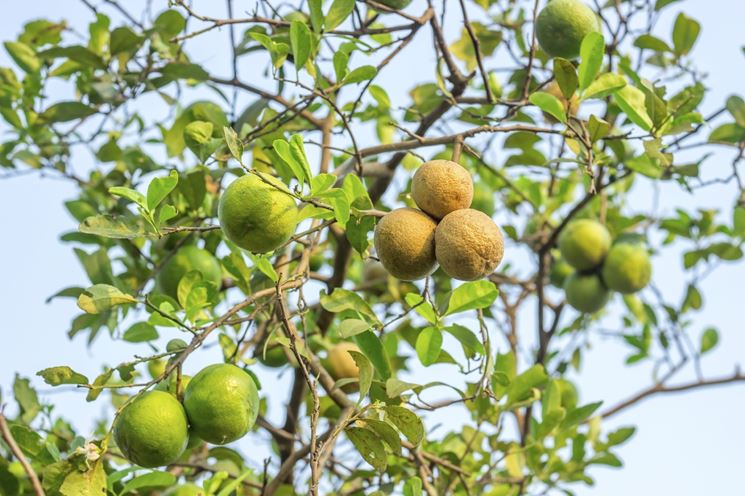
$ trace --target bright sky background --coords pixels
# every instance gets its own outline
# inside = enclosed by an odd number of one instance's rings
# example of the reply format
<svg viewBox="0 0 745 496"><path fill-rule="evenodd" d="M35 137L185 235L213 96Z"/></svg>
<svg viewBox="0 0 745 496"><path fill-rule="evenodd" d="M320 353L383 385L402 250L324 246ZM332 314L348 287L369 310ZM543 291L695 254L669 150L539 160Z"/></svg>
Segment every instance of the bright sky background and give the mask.
<svg viewBox="0 0 745 496"><path fill-rule="evenodd" d="M46 305L45 299L63 287L86 284L85 276L69 245L60 244L58 236L77 227L61 204L76 194L72 184L32 174L0 181L0 217L4 233L0 247L0 306L2 313L0 356L0 383L4 400L14 410L11 389L14 372L31 378L44 400L57 404L57 412L70 419L83 434L89 434L94 420L102 416L105 401L87 404L82 391L49 389L34 373L51 365L68 364L92 377L98 374L101 363L112 365L148 351L144 345L131 345L101 336L87 349L81 336L71 343L65 334L78 310L72 300L60 299ZM574 487L581 495L674 494L680 496L732 493L732 489L741 485L745 456L745 423L741 422L745 404L745 385L703 390L688 394L652 398L609 422L610 426L637 424L637 435L618 452L626 466L621 471L599 467L589 471L597 480L596 488ZM711 74L706 83L712 90L704 104L705 114L717 109L730 93L745 93L742 21L745 16L745 5L736 2L689 0L667 8L656 33L668 41L671 22L681 9L701 22L704 28L693 53L697 66ZM702 360L706 376L729 375L737 362L745 363L745 334L741 327L741 306L745 264L723 266L702 284L706 310L697 316L691 337L697 342L701 330L711 324L722 331L720 346ZM627 350L597 336L592 353L587 354L579 381L583 403L605 399L608 406L651 383L649 368L622 366ZM82 33L91 15L81 2L41 0L32 2L17 2L0 17L0 36L4 41L15 37L25 22L41 16L54 20L65 18ZM431 64L430 34L424 34L403 52L404 82L401 70L383 72L378 81L388 89L395 106L409 102L406 92L419 80L430 78ZM661 207L665 213L679 205L721 208L729 222L735 193L732 187L716 187L687 195L674 186L662 188ZM189 46L194 61L208 63L211 70L227 76L225 31L201 38ZM655 282L670 298L684 290L680 257L655 257ZM192 373L208 363L219 360L219 351L213 348L191 356L185 369ZM731 160L730 153L720 153L705 165L724 174ZM241 75L255 83L263 77L247 59L241 62ZM650 193L642 190L633 195L630 204L648 210ZM207 4L221 5L213 15L223 16L222 2L197 2L198 11L207 13ZM282 397L271 402L270 418L282 413ZM254 2L237 0L235 10L237 14L250 9ZM249 455L252 443L251 435L237 444ZM526 319L520 332L532 336L535 327ZM81 157L77 169L86 170L93 165L88 157ZM0 65L12 65L5 52L0 50ZM422 12L420 0L408 10L413 13ZM263 375L274 390L273 371ZM154 12L166 7L166 1L155 1ZM262 458L252 457L258 467ZM479 20L474 9L472 19Z"/></svg>

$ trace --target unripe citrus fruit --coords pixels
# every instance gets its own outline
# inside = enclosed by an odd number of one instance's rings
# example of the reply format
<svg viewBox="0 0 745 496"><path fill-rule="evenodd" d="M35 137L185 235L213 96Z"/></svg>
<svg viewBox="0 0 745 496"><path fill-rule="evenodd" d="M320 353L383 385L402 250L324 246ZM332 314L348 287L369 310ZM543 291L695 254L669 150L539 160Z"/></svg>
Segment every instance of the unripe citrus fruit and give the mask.
<svg viewBox="0 0 745 496"><path fill-rule="evenodd" d="M542 49L552 57L562 57L568 59L576 58L579 54L582 41L586 35L592 32L601 32L600 20L594 11L583 2L579 0L550 0L537 16L535 29L538 41Z"/></svg>
<svg viewBox="0 0 745 496"><path fill-rule="evenodd" d="M117 445L125 457L133 463L148 468L166 465L176 461L186 448L188 437L187 417L182 406L174 396L165 392L156 390L144 393L125 407L115 421L113 435Z"/></svg>
<svg viewBox="0 0 745 496"><path fill-rule="evenodd" d="M179 283L184 275L191 271L198 271L202 274L203 280L213 283L218 289L221 285L222 281L220 262L210 252L193 245L189 245L181 248L171 257L166 262L157 275L157 283L161 292L177 300L177 292Z"/></svg>
<svg viewBox="0 0 745 496"><path fill-rule="evenodd" d="M491 218L482 212L471 209L463 209L452 212L444 217L437 227L435 234L436 258L445 273L452 278L468 281L477 280L487 276L493 272L501 261L504 253L504 243L501 231Z"/></svg>
<svg viewBox="0 0 745 496"><path fill-rule="evenodd" d="M167 364L166 360L157 359L151 360L147 362L147 369L151 377L154 379L159 377L165 372Z"/></svg>
<svg viewBox="0 0 745 496"><path fill-rule="evenodd" d="M184 405L193 431L201 438L213 444L225 444L243 437L255 423L259 408L259 398L255 382L248 373L233 364L214 364L203 369L192 378L184 392Z"/></svg>
<svg viewBox="0 0 745 496"><path fill-rule="evenodd" d="M180 351L182 351L188 347L188 344L183 340L179 338L175 338L170 340L169 340L166 346L166 351L173 353Z"/></svg>
<svg viewBox="0 0 745 496"><path fill-rule="evenodd" d="M564 260L576 269L582 271L590 270L600 265L608 253L611 243L611 236L606 227L594 220L588 219L581 219L570 222L560 234L558 242L559 249Z"/></svg>
<svg viewBox="0 0 745 496"><path fill-rule="evenodd" d="M473 183L470 173L458 163L448 160L432 160L421 165L414 175L411 187L411 196L419 208L436 219L441 219L446 215L455 210L469 208L473 198Z"/></svg>
<svg viewBox="0 0 745 496"><path fill-rule="evenodd" d="M360 352L359 347L353 343L349 342L340 342L331 348L328 352L328 359L330 367L329 373L337 380L347 378L359 378L359 369L357 365L349 351L353 351Z"/></svg>
<svg viewBox="0 0 745 496"><path fill-rule="evenodd" d="M564 285L567 302L574 308L583 313L594 313L603 308L609 299L610 293L603 284L599 276L595 274L584 274L577 272L568 277Z"/></svg>
<svg viewBox="0 0 745 496"><path fill-rule="evenodd" d="M410 4L412 0L377 0L377 2L388 7L399 10L406 8Z"/></svg>
<svg viewBox="0 0 745 496"><path fill-rule="evenodd" d="M425 277L435 270L436 266L435 253L435 229L437 225L433 219L423 212L412 208L401 208L388 213L377 223L374 234L374 246L380 261L388 272L399 279L406 280L417 280Z"/></svg>
<svg viewBox="0 0 745 496"><path fill-rule="evenodd" d="M236 245L251 252L260 253L270 252L287 242L294 232L297 224L297 209L294 198L286 193L287 189L281 182L272 176L264 175L261 178L254 174L246 174L231 183L219 199L218 214L221 227L226 237Z"/></svg>
<svg viewBox="0 0 745 496"><path fill-rule="evenodd" d="M650 282L652 269L651 262L647 251L644 246L638 244L624 243L616 243L611 248L603 264L602 273L603 280L609 288L624 294L628 294L641 290Z"/></svg>
<svg viewBox="0 0 745 496"><path fill-rule="evenodd" d="M560 258L554 260L550 270L549 279L552 284L557 287L562 288L566 280L574 271L574 270L567 262Z"/></svg>

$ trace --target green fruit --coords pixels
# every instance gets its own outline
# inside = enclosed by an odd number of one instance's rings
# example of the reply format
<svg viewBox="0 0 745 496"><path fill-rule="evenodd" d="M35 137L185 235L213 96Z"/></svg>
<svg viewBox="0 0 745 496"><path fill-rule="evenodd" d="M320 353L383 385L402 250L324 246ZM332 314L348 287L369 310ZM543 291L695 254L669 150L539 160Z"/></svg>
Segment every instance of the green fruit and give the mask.
<svg viewBox="0 0 745 496"><path fill-rule="evenodd" d="M162 391L151 391L144 394L127 405L117 418L114 424L113 435L117 445L124 456L132 463L148 468L167 465L177 460L186 448L188 437L187 417L182 406L174 396Z"/></svg>
<svg viewBox="0 0 745 496"><path fill-rule="evenodd" d="M165 371L167 366L167 362L165 360L157 359L155 360L151 360L147 362L147 368L148 372L153 379L160 377Z"/></svg>
<svg viewBox="0 0 745 496"><path fill-rule="evenodd" d="M169 340L166 346L166 350L172 353L184 350L189 346L183 339L176 338Z"/></svg>
<svg viewBox="0 0 745 496"><path fill-rule="evenodd" d="M579 311L585 313L594 313L603 308L609 299L610 293L603 284L599 276L595 274L584 274L576 272L568 277L564 285L567 302L573 307Z"/></svg>
<svg viewBox="0 0 745 496"><path fill-rule="evenodd" d="M405 8L410 4L412 0L377 0L377 3L381 4L393 9L400 10Z"/></svg>
<svg viewBox="0 0 745 496"><path fill-rule="evenodd" d="M599 18L593 10L580 0L550 0L537 17L535 29L538 41L542 49L551 56L572 59L578 57L582 41L586 35L592 32L602 32Z"/></svg>
<svg viewBox="0 0 745 496"><path fill-rule="evenodd" d="M188 483L186 484L170 488L164 494L164 496L205 496L206 494L205 490L196 485L192 483Z"/></svg>
<svg viewBox="0 0 745 496"><path fill-rule="evenodd" d="M606 227L594 220L588 219L580 219L569 223L564 229L559 237L558 244L563 259L577 270L584 271L592 269L600 265L608 253L611 243L611 236Z"/></svg>
<svg viewBox="0 0 745 496"><path fill-rule="evenodd" d="M196 246L190 245L181 248L174 255L168 259L159 272L157 276L157 285L161 292L175 299L178 299L178 285L184 275L191 271L197 271L201 273L204 281L210 282L219 288L222 282L222 276L220 262L209 252Z"/></svg>
<svg viewBox="0 0 745 496"><path fill-rule="evenodd" d="M255 382L248 373L233 364L214 364L203 369L192 378L185 390L184 397L184 405L193 431L201 438L213 444L225 444L243 437L255 423L259 408L259 398Z"/></svg>
<svg viewBox="0 0 745 496"><path fill-rule="evenodd" d="M287 193L287 189L281 182L272 176L264 175L261 178L254 174L246 174L231 183L219 199L218 214L221 227L226 237L236 245L251 252L260 253L270 252L287 242L295 231L297 224L297 209L294 198Z"/></svg>
<svg viewBox="0 0 745 496"><path fill-rule="evenodd" d="M615 243L611 249L603 264L602 273L603 280L608 288L624 294L634 293L642 289L650 282L652 267L648 253L644 246L627 243Z"/></svg>
<svg viewBox="0 0 745 496"><path fill-rule="evenodd" d="M575 270L566 262L560 258L558 260L554 260L551 269L549 277L551 284L557 287L562 288L566 280Z"/></svg>
<svg viewBox="0 0 745 496"><path fill-rule="evenodd" d="M472 199L471 208L482 212L491 217L494 213L495 208L494 191L482 182L479 182L474 185L473 201Z"/></svg>
<svg viewBox="0 0 745 496"><path fill-rule="evenodd" d="M191 380L192 377L189 375L182 374L180 384L178 384L178 377L176 373L171 373L168 378L160 382L155 388L155 390L167 392L172 395L177 396L177 388L180 388L180 391L183 392Z"/></svg>

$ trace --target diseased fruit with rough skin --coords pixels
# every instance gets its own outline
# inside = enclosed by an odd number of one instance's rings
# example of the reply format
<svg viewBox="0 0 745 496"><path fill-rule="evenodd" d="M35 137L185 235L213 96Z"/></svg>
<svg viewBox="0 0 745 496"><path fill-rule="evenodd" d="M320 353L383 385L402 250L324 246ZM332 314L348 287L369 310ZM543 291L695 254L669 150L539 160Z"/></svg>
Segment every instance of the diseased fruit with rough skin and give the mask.
<svg viewBox="0 0 745 496"><path fill-rule="evenodd" d="M436 269L435 248L435 230L437 226L436 222L425 213L413 208L401 208L388 213L377 223L374 234L374 246L380 261L388 272L395 277L402 280L417 280L425 277Z"/></svg>
<svg viewBox="0 0 745 496"><path fill-rule="evenodd" d="M579 56L581 43L585 36L592 32L602 33L600 21L597 15L590 7L580 0L550 0L537 16L535 28L537 39L542 49L552 57L560 57L568 59L573 59Z"/></svg>
<svg viewBox="0 0 745 496"><path fill-rule="evenodd" d="M419 208L436 219L441 219L451 212L460 209L469 208L473 199L473 183L470 173L463 167L457 163L449 160L431 160L420 166L414 174L411 187L411 196Z"/></svg>
<svg viewBox="0 0 745 496"><path fill-rule="evenodd" d="M261 178L255 174L249 173L232 182L220 197L218 208L218 214L221 227L226 237L236 245L251 252L262 253L273 251L290 239L297 226L297 208L294 198L285 192L287 188L276 178L263 174Z"/></svg>
<svg viewBox="0 0 745 496"><path fill-rule="evenodd" d="M359 347L353 343L347 342L342 342L337 344L328 351L328 358L331 370L329 370L333 378L337 380L345 378L359 378L359 369L349 351L353 351L360 352Z"/></svg>
<svg viewBox="0 0 745 496"><path fill-rule="evenodd" d="M584 274L576 272L568 277L564 285L567 302L574 308L583 313L594 313L603 308L609 299L610 293L597 274Z"/></svg>
<svg viewBox="0 0 745 496"><path fill-rule="evenodd" d="M247 372L232 364L214 364L203 369L192 378L184 392L184 406L192 429L201 439L214 444L225 444L243 437L254 424L258 415L259 401L257 389L253 379Z"/></svg>
<svg viewBox="0 0 745 496"><path fill-rule="evenodd" d="M490 217L494 214L495 208L494 192L490 187L485 185L482 181L474 185L474 190L473 199L470 208L481 211Z"/></svg>
<svg viewBox="0 0 745 496"><path fill-rule="evenodd" d="M381 4L394 9L400 10L405 8L410 4L412 0L376 0L377 3Z"/></svg>
<svg viewBox="0 0 745 496"><path fill-rule="evenodd" d="M134 400L124 408L114 423L113 436L124 457L134 464L149 468L170 464L179 458L185 449L188 441L188 429L187 418L183 407L174 396L166 392L156 390L145 393Z"/></svg>
<svg viewBox="0 0 745 496"><path fill-rule="evenodd" d="M219 289L222 283L222 273L220 263L214 255L208 251L193 245L189 245L181 248L172 256L168 259L159 272L156 279L159 290L163 293L177 300L178 286L184 275L191 271L197 271L201 273L203 280L212 283Z"/></svg>
<svg viewBox="0 0 745 496"><path fill-rule="evenodd" d="M623 294L634 293L644 288L651 280L652 267L648 252L643 245L628 243L616 243L611 248L604 262L602 270L602 277L607 287Z"/></svg>
<svg viewBox="0 0 745 496"><path fill-rule="evenodd" d="M559 257L553 262L549 276L549 279L552 284L557 287L562 288L566 280L574 271L571 265Z"/></svg>
<svg viewBox="0 0 745 496"><path fill-rule="evenodd" d="M608 253L611 245L611 236L605 226L595 220L587 219L581 219L570 222L559 236L558 245L563 259L577 270L584 271L600 266Z"/></svg>
<svg viewBox="0 0 745 496"><path fill-rule="evenodd" d="M438 225L435 234L436 258L444 272L452 278L467 281L477 280L487 276L493 272L502 260L504 252L504 241L501 231L491 218L482 212L472 209L461 209L448 214Z"/></svg>
<svg viewBox="0 0 745 496"><path fill-rule="evenodd" d="M204 489L192 483L188 483L186 484L170 488L164 494L164 496L206 496L206 493Z"/></svg>

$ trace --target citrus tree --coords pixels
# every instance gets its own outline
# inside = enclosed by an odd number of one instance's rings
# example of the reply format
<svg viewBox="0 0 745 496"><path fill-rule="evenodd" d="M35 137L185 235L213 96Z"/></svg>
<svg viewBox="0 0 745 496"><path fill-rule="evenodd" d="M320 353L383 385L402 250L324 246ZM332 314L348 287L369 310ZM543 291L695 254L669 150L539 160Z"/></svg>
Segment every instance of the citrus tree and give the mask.
<svg viewBox="0 0 745 496"><path fill-rule="evenodd" d="M0 412L0 493L9 495L236 494L569 494L579 485L592 484L595 465L622 466L615 449L634 435L634 426L608 430L602 421L653 395L745 380L741 373L711 378L699 366L699 357L717 346L719 330L694 324L694 314L703 307L699 283L724 263L741 260L745 229L744 186L738 169L745 155L745 100L732 95L710 116L698 110L708 88L690 55L702 26L681 12L670 29L657 27L660 13L676 8L676 1L498 1L316 0L240 2L148 2L140 13L128 2L82 0L91 22L82 32L59 19L34 19L3 45L15 66L0 68L0 116L5 120L0 157L6 176L34 171L71 181L79 193L64 204L76 226L60 239L74 251L88 276L55 294L80 308L67 333L82 344L111 339L132 354L123 364L101 361L99 374L87 378L73 356L38 372L38 382L79 389L80 411L98 412L103 402L111 416L93 432L79 432L49 404L41 404L29 378L15 376L14 403ZM601 332L626 345L625 366L652 365L653 375L637 394L615 405L581 395L574 383L591 345ZM663 188L690 193L687 202L642 210L628 200ZM722 183L729 186L720 211L696 208L696 191ZM673 287L653 268L660 257L678 257L687 284ZM197 371L189 360L208 347L220 348L224 360ZM189 57L206 41L230 61L224 66ZM715 147L731 158L712 169L707 159ZM692 382L676 378L691 367L697 372ZM286 391L276 386L276 375L288 377ZM268 412L268 397L285 408Z"/></svg>

